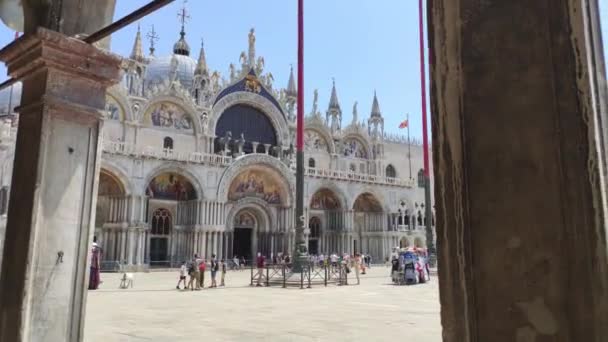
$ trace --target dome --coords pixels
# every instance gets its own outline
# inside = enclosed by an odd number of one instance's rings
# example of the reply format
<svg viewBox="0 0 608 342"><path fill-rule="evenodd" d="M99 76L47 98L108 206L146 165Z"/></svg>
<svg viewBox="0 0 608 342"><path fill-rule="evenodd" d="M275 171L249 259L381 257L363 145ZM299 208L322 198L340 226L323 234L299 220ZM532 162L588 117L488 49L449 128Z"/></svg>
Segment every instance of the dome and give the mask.
<svg viewBox="0 0 608 342"><path fill-rule="evenodd" d="M172 73L172 63L176 63L176 79L180 81L181 85L186 88L190 88L192 86L194 73L197 63L194 59L188 56L177 54L171 54L173 55L152 58L149 63L146 70L145 79L146 84L150 86L162 83L170 78Z"/></svg>
<svg viewBox="0 0 608 342"><path fill-rule="evenodd" d="M22 88L22 82L17 82L13 86L3 89L0 93L0 115L12 114L14 112L14 108L20 105L21 96ZM8 108L10 104L13 110L9 113Z"/></svg>

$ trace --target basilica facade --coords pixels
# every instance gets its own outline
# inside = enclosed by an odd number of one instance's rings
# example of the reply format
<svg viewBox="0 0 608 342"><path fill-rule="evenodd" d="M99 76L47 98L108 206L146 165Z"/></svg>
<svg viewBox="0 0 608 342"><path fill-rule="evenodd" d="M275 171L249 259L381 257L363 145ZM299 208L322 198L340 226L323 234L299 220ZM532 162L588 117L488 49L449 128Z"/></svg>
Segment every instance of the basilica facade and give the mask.
<svg viewBox="0 0 608 342"><path fill-rule="evenodd" d="M272 73L264 70L264 58L257 55L254 30L249 31L247 50L242 53L238 64L229 64L229 75L224 76L208 67L203 45L194 59L183 26L171 55L156 57L152 43L149 54L144 54L141 33L136 34L131 55L124 58L124 81L108 90L101 151L94 239L103 249L104 268L116 265L135 270L175 265L197 253L206 257L216 254L221 258L241 257L250 258L258 251L268 256L292 252L295 234L295 119L297 91L293 71L285 88L275 87ZM311 254L368 252L377 262L389 256L393 247L425 246L424 180L422 176L423 152L421 145L404 138L385 134L383 116L375 92L372 108L360 116L356 101L352 107L352 120L344 123L342 106L334 83L325 112L321 112L318 93L314 91L312 109L305 119L305 200L306 234ZM0 238L4 230L18 117L12 110L19 102L20 90L17 86L0 94L3 115L0 136L0 156L3 167L0 174Z"/></svg>

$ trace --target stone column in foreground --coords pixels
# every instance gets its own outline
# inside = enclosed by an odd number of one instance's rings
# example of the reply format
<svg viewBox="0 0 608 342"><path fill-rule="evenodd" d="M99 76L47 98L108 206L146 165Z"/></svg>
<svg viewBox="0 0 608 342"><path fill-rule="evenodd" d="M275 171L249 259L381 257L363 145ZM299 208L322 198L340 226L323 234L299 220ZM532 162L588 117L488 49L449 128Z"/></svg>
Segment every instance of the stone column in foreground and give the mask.
<svg viewBox="0 0 608 342"><path fill-rule="evenodd" d="M494 342L555 341L605 341L608 337L608 263L606 201L606 157L602 139L606 111L601 104L606 98L603 76L603 58L598 60L600 47L590 40L599 35L596 0L485 0L434 0L429 3L433 120L433 144L441 309L444 342L490 341Z"/></svg>
<svg viewBox="0 0 608 342"><path fill-rule="evenodd" d="M0 59L7 64L9 75L23 81L23 97L19 108L20 120L16 146L6 238L0 283L0 341L82 341L88 275L89 249L92 239L100 155L99 141L106 88L118 81L120 75L119 58L83 42L46 29L39 29L33 33L23 36L0 51Z"/></svg>

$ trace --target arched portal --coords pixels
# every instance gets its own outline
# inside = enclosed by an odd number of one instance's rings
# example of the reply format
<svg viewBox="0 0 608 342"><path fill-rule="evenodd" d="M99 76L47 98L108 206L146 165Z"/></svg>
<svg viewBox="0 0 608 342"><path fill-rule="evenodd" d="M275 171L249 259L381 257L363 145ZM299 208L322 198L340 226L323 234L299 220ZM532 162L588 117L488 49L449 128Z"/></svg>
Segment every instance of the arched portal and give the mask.
<svg viewBox="0 0 608 342"><path fill-rule="evenodd" d="M308 242L309 246L309 252L311 255L315 255L319 254L319 241L321 234L321 219L317 217L310 218L308 227L310 231L309 240Z"/></svg>
<svg viewBox="0 0 608 342"><path fill-rule="evenodd" d="M352 209L356 212L382 212L382 206L378 200L373 194L369 193L364 193L359 195L355 201Z"/></svg>
<svg viewBox="0 0 608 342"><path fill-rule="evenodd" d="M154 199L180 201L187 201L197 199L197 194L195 189L191 182L183 176L172 172L165 172L153 178L148 185L146 190L146 194L149 198Z"/></svg>
<svg viewBox="0 0 608 342"><path fill-rule="evenodd" d="M331 189L323 188L314 193L311 199L310 206L310 210L338 210L342 208L340 201L336 195Z"/></svg>
<svg viewBox="0 0 608 342"><path fill-rule="evenodd" d="M173 227L172 216L170 211L164 208L159 208L153 211L150 226L150 245L149 249L150 253L150 266L169 266L170 264L168 247L170 235Z"/></svg>
<svg viewBox="0 0 608 342"><path fill-rule="evenodd" d="M408 238L407 237L403 237L399 242L399 247L402 248L406 248L410 246L410 242Z"/></svg>
<svg viewBox="0 0 608 342"><path fill-rule="evenodd" d="M365 191L356 198L353 205L355 230L358 234L361 242L360 244L361 252L365 254L371 254L374 259L381 260L386 256L386 250L381 240L377 238L378 232L382 232L386 221L386 217L383 212L383 206L375 195Z"/></svg>
<svg viewBox="0 0 608 342"><path fill-rule="evenodd" d="M98 197L96 206L95 227L102 227L105 222L113 222L117 218L118 210L116 206L116 201L125 196L125 189L118 177L111 172L105 169L101 169L99 178L98 189Z"/></svg>
<svg viewBox="0 0 608 342"><path fill-rule="evenodd" d="M244 138L243 151L246 154L253 153L254 146L254 142L258 143L256 152L262 151L265 147L264 145L277 146L277 135L276 130L268 116L257 108L242 104L237 104L230 107L223 112L217 123L215 131L216 138L215 141L215 153L219 152L225 147L221 145L229 131L232 138L231 142L228 142L230 150L234 152L238 151L237 142L240 138Z"/></svg>
<svg viewBox="0 0 608 342"><path fill-rule="evenodd" d="M266 225L264 217L255 207L247 207L240 210L234 217L233 225L232 248L232 255L240 258L244 258L248 260L252 260L257 249L259 230L263 230L262 226Z"/></svg>

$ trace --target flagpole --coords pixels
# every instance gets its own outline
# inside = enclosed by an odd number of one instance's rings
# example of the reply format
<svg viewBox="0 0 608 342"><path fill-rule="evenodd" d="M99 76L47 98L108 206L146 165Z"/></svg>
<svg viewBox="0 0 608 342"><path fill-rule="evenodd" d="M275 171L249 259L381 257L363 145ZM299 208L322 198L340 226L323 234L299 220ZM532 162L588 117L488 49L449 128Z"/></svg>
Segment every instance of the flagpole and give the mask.
<svg viewBox="0 0 608 342"><path fill-rule="evenodd" d="M407 118L406 120L407 124L408 144L408 153L409 173L409 178L412 179L412 174L411 155L411 147L410 132L410 128L409 113L407 113Z"/></svg>
<svg viewBox="0 0 608 342"><path fill-rule="evenodd" d="M422 117L423 139L424 173L425 199L425 214L426 222L425 226L427 251L429 256L429 263L434 266L435 256L434 235L432 229L432 215L430 181L428 137L427 120L426 78L425 71L425 46L424 41L423 0L419 0L419 16L420 60L421 93L422 101Z"/></svg>
<svg viewBox="0 0 608 342"><path fill-rule="evenodd" d="M303 13L304 9L303 4L304 0L298 0L298 73L297 102L297 128L296 145L297 149L296 156L296 211L295 246L294 257L292 271L294 273L303 273L303 266L308 258L307 243L305 239L304 228L304 189L304 151L303 149L304 117L304 26Z"/></svg>

